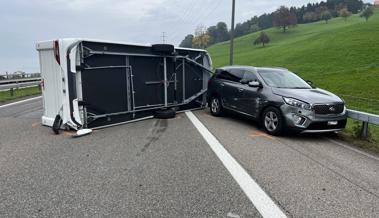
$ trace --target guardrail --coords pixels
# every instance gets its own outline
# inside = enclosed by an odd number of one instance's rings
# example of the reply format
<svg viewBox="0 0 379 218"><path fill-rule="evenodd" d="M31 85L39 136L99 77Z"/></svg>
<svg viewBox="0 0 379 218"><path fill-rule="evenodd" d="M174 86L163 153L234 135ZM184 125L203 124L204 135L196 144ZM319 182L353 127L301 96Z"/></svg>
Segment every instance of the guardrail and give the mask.
<svg viewBox="0 0 379 218"><path fill-rule="evenodd" d="M41 82L39 81L34 81L32 82L17 83L11 84L0 85L0 91L6 91L12 89L31 87L40 85Z"/></svg>
<svg viewBox="0 0 379 218"><path fill-rule="evenodd" d="M370 113L362 112L354 110L347 110L348 116L350 118L363 122L361 135L363 138L367 138L368 136L368 125L369 123L377 125L379 125L379 115L372 114Z"/></svg>
<svg viewBox="0 0 379 218"><path fill-rule="evenodd" d="M9 84L18 83L22 83L36 81L41 81L42 78L41 77L37 77L35 78L30 78L18 79L4 80L0 80L0 85Z"/></svg>
<svg viewBox="0 0 379 218"><path fill-rule="evenodd" d="M41 78L27 78L29 79L24 79L6 80L1 80L0 83L0 91L5 91L10 90L16 88L22 88L36 86L40 85L41 81Z"/></svg>

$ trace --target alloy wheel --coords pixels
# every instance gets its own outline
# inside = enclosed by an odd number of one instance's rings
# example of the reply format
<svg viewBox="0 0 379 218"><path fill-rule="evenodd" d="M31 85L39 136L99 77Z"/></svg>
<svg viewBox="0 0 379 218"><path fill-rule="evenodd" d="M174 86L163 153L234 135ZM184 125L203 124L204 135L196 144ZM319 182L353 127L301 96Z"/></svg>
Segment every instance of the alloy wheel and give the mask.
<svg viewBox="0 0 379 218"><path fill-rule="evenodd" d="M268 113L267 111L265 118L264 123L267 130L271 132L274 132L277 128L279 124L279 120L278 117L275 112L271 111L269 111Z"/></svg>
<svg viewBox="0 0 379 218"><path fill-rule="evenodd" d="M220 103L218 99L217 98L213 98L215 99L212 99L211 105L211 109L213 113L218 113L220 107Z"/></svg>

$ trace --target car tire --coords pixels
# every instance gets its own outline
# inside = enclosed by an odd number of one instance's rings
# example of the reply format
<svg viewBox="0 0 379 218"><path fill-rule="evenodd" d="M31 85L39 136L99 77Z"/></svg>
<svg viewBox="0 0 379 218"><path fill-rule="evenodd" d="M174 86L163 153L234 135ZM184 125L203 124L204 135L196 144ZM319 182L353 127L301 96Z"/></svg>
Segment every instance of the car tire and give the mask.
<svg viewBox="0 0 379 218"><path fill-rule="evenodd" d="M154 112L154 118L161 119L171 119L176 117L176 111L172 109L167 109L165 110L159 110Z"/></svg>
<svg viewBox="0 0 379 218"><path fill-rule="evenodd" d="M270 107L266 109L262 114L263 115L261 119L262 120L261 124L262 126L268 134L276 136L281 135L283 132L284 120L282 114L280 110L274 107Z"/></svg>
<svg viewBox="0 0 379 218"><path fill-rule="evenodd" d="M209 103L210 111L212 115L218 117L223 115L223 109L222 104L220 98L219 98L215 96L211 98Z"/></svg>
<svg viewBox="0 0 379 218"><path fill-rule="evenodd" d="M54 120L52 128L53 131L57 136L60 132L60 128L62 124L63 121L62 120L60 115L56 115L55 119Z"/></svg>
<svg viewBox="0 0 379 218"><path fill-rule="evenodd" d="M156 44L152 45L152 48L153 52L161 53L166 54L172 54L175 50L174 46L169 44Z"/></svg>

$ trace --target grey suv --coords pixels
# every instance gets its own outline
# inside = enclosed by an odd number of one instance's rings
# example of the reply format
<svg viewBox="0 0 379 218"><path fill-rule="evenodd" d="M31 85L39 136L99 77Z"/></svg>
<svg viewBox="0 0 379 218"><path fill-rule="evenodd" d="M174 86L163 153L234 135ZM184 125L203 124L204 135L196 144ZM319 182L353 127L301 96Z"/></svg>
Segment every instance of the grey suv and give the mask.
<svg viewBox="0 0 379 218"><path fill-rule="evenodd" d="M226 110L233 111L253 118L260 122L268 134L277 135L281 134L285 129L292 129L301 132L329 132L342 130L346 125L347 120L346 109L344 101L332 93L312 86L311 82L307 82L295 74L286 69L278 68L261 68L245 66L230 66L217 69L213 77L209 80L207 98L210 108L211 114L215 116L220 116Z"/></svg>

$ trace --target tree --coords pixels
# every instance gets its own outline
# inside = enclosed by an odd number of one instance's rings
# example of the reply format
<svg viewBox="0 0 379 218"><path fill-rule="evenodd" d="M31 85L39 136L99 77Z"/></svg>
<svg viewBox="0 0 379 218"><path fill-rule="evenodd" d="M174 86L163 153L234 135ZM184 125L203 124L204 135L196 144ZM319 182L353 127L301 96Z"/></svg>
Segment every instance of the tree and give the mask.
<svg viewBox="0 0 379 218"><path fill-rule="evenodd" d="M352 13L346 8L342 8L344 9L339 10L339 16L341 17L346 21L348 20L346 19L352 15Z"/></svg>
<svg viewBox="0 0 379 218"><path fill-rule="evenodd" d="M202 26L198 26L195 31L195 34L193 39L192 42L194 48L198 48L205 49L208 45L210 38L210 36L208 35L206 27Z"/></svg>
<svg viewBox="0 0 379 218"><path fill-rule="evenodd" d="M261 15L258 19L258 24L261 29L265 29L270 28L273 26L273 17L272 13L268 14L264 13L266 14Z"/></svg>
<svg viewBox="0 0 379 218"><path fill-rule="evenodd" d="M208 44L209 45L215 44L216 43L225 41L229 40L229 33L227 27L227 26L224 22L220 22L215 26L210 26L207 30L208 35L210 36L210 40Z"/></svg>
<svg viewBox="0 0 379 218"><path fill-rule="evenodd" d="M270 38L269 37L263 30L258 37L256 40L255 38L254 45L262 44L263 47L270 42Z"/></svg>
<svg viewBox="0 0 379 218"><path fill-rule="evenodd" d="M218 35L217 42L221 42L226 41L230 39L230 36L228 30L227 24L223 22L218 22L216 26Z"/></svg>
<svg viewBox="0 0 379 218"><path fill-rule="evenodd" d="M193 47L192 43L194 36L192 34L188 34L180 44L180 47L188 48L192 48Z"/></svg>
<svg viewBox="0 0 379 218"><path fill-rule="evenodd" d="M306 22L314 22L319 20L318 15L314 12L306 12L303 17L303 21Z"/></svg>
<svg viewBox="0 0 379 218"><path fill-rule="evenodd" d="M328 23L328 22L332 17L332 15L329 10L325 10L321 12L320 18L323 20L327 23Z"/></svg>
<svg viewBox="0 0 379 218"><path fill-rule="evenodd" d="M283 32L286 32L287 28L288 28L291 26L295 26L297 23L297 19L296 14L295 14L288 9L287 7L283 6L282 6L274 12L274 14L273 25L279 28L283 29Z"/></svg>
<svg viewBox="0 0 379 218"><path fill-rule="evenodd" d="M250 27L250 31L251 33L258 32L260 30L260 26L259 28L258 24L254 24Z"/></svg>
<svg viewBox="0 0 379 218"><path fill-rule="evenodd" d="M359 0L344 0L345 3L348 10L349 11L355 14L359 12L362 8L364 4L363 1Z"/></svg>
<svg viewBox="0 0 379 218"><path fill-rule="evenodd" d="M361 12L360 17L361 17L366 19L366 23L370 17L374 14L374 10L373 7L369 6L368 6Z"/></svg>
<svg viewBox="0 0 379 218"><path fill-rule="evenodd" d="M207 32L210 38L209 41L209 45L210 45L214 44L218 42L218 34L217 27L215 26L210 26L207 30Z"/></svg>

